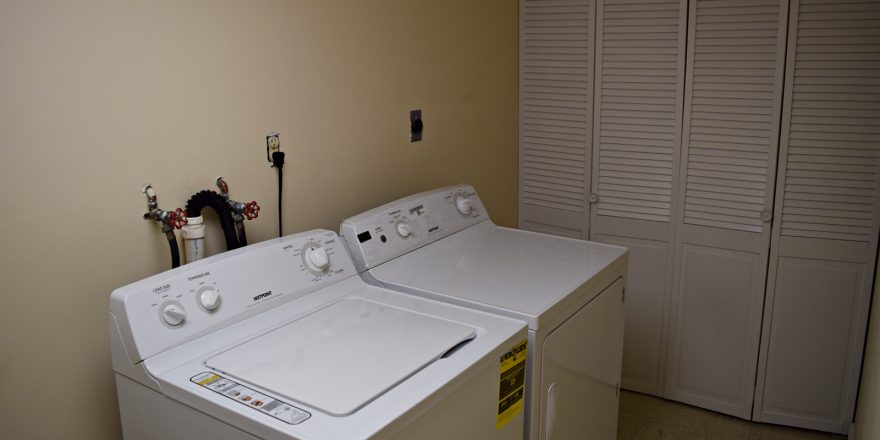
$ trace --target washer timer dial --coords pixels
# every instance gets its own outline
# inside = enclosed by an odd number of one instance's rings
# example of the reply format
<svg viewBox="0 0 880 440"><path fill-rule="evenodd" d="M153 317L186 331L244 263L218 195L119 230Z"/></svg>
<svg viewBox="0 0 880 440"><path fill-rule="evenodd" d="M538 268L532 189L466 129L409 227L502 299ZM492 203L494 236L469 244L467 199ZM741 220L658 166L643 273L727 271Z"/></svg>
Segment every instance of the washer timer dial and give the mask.
<svg viewBox="0 0 880 440"><path fill-rule="evenodd" d="M311 242L303 248L303 261L310 271L317 273L325 272L329 266L329 257L325 248L317 243Z"/></svg>

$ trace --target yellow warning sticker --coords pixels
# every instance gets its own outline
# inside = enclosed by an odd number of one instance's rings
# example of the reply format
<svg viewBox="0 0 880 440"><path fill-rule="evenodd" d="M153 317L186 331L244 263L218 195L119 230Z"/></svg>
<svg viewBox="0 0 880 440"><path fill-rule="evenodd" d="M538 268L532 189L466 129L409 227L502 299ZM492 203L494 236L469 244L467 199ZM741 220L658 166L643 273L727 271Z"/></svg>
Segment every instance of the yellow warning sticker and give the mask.
<svg viewBox="0 0 880 440"><path fill-rule="evenodd" d="M522 411L524 403L525 379L527 351L527 339L520 342L501 356L499 369L500 373L498 413L496 423L496 429L502 428Z"/></svg>

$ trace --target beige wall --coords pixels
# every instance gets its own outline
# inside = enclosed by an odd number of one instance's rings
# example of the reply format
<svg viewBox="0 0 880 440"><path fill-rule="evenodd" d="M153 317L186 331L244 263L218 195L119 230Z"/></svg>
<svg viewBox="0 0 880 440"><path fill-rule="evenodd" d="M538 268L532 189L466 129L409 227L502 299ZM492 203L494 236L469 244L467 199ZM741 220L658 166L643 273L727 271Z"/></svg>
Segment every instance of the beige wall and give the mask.
<svg viewBox="0 0 880 440"><path fill-rule="evenodd" d="M859 440L873 440L880 439L880 388L880 295L876 290L876 286L880 286L880 264L876 271L875 289L871 311L871 321L869 326L859 394L859 399L857 407L854 439Z"/></svg>
<svg viewBox="0 0 880 440"><path fill-rule="evenodd" d="M157 225L139 218L146 208L140 185L153 183L162 208L182 207L191 193L211 187L217 174L228 178L234 198L261 202L261 218L247 225L250 242L271 238L276 230L276 174L265 162L264 133L277 129L288 157L285 177L286 233L319 227L337 229L340 219L398 196L460 181L474 183L498 224L516 224L516 12L515 0L255 1L0 1L0 204L2 215L0 334L0 424L3 438L112 439L120 436L107 333L108 296L112 289L169 268L168 249ZM423 108L426 129L423 143L408 143L408 110ZM222 246L215 231L209 251Z"/></svg>

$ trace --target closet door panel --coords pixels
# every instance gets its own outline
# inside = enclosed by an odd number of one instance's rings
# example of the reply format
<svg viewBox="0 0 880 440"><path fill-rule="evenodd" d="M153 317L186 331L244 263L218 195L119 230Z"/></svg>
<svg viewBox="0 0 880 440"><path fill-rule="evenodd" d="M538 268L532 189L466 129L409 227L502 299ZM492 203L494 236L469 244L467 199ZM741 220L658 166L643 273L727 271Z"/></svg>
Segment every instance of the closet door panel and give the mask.
<svg viewBox="0 0 880 440"><path fill-rule="evenodd" d="M768 261L784 73L787 0L695 0L690 3L690 17L681 178L678 184L683 197L677 212L676 275L671 322L670 359L665 397L745 418L751 417L759 348L764 285ZM719 305L730 306L728 315Z"/></svg>
<svg viewBox="0 0 880 440"><path fill-rule="evenodd" d="M663 344L663 320L665 308L663 286L667 286L667 270L664 266L653 265L657 261L664 261L668 253L668 245L663 242L607 235L597 235L595 241L629 248L629 264L626 295L626 312L623 353L622 387L632 390L646 392L656 392L662 382L661 371L661 352Z"/></svg>
<svg viewBox="0 0 880 440"><path fill-rule="evenodd" d="M597 5L596 90L594 104L593 156L591 202L591 239L598 240L614 236L613 240L626 241L632 250L627 288L627 325L622 384L625 388L656 395L662 394L665 364L665 328L672 262L673 212L681 132L687 0L598 0Z"/></svg>
<svg viewBox="0 0 880 440"><path fill-rule="evenodd" d="M753 342L759 335L764 282L763 260L759 254L686 244L683 249L682 269L677 307L678 324L672 338L679 343L670 368L669 384L675 386L666 391L673 399L697 403L700 407L748 418L751 408L756 352Z"/></svg>
<svg viewBox="0 0 880 440"><path fill-rule="evenodd" d="M587 238L589 215L586 199L590 181L590 164L593 84L594 4L592 0L520 0L520 139L519 226L525 229L578 238Z"/></svg>
<svg viewBox="0 0 880 440"><path fill-rule="evenodd" d="M817 416L825 416L827 422L833 422L833 416L845 412L847 392L845 384L850 373L848 369L849 348L858 337L852 317L857 314L859 292L864 288L866 268L864 264L786 257L780 257L777 269L774 304L768 348L774 355L768 359L762 409L763 414L803 418L796 425L828 430L828 425L817 424ZM797 408L800 414L791 414L791 408Z"/></svg>
<svg viewBox="0 0 880 440"><path fill-rule="evenodd" d="M529 204L521 202L519 214L520 218L519 227L526 230L543 233L556 235L579 239L583 239L583 213L548 207L541 206L533 203Z"/></svg>
<svg viewBox="0 0 880 440"><path fill-rule="evenodd" d="M768 282L754 416L758 420L842 433L849 429L855 403L880 226L878 191L880 156L880 3L871 1L792 0L788 53L786 103L783 117L776 208L770 271ZM805 353L812 360L808 365L790 369Z"/></svg>

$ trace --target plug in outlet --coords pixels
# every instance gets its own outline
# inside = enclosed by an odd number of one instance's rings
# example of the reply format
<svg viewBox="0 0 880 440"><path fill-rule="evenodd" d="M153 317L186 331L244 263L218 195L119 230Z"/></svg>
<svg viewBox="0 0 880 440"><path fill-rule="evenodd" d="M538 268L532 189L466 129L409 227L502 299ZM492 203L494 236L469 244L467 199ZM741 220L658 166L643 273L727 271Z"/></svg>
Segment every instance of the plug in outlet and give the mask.
<svg viewBox="0 0 880 440"><path fill-rule="evenodd" d="M273 164L272 155L274 153L280 151L280 137L279 133L275 132L270 132L266 134L266 144L267 160L270 164Z"/></svg>

